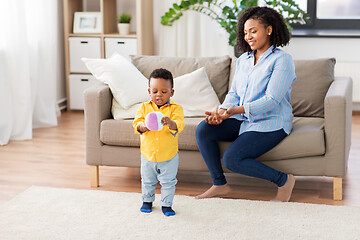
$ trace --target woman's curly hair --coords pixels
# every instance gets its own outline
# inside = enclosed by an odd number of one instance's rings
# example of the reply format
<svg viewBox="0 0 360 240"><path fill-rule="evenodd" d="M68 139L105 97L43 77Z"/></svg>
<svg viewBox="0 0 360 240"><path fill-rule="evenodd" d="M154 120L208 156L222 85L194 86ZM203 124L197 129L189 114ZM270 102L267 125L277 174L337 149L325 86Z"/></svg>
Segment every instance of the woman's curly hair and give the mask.
<svg viewBox="0 0 360 240"><path fill-rule="evenodd" d="M236 47L241 50L245 52L250 52L252 51L248 43L244 39L244 26L245 22L249 19L253 19L260 20L262 24L266 27L272 25L272 33L270 37L271 44L276 47L280 46L282 47L288 44L290 39L290 35L289 31L281 14L278 13L275 9L267 7L260 7L252 7L248 8L239 16L238 25L237 38L237 42Z"/></svg>

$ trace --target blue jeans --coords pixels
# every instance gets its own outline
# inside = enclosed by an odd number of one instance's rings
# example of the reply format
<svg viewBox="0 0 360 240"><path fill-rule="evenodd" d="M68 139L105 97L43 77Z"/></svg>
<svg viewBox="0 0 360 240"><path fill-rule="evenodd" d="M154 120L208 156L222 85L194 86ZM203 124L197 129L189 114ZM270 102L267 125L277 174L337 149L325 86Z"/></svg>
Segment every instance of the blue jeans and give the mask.
<svg viewBox="0 0 360 240"><path fill-rule="evenodd" d="M177 182L176 175L177 175L179 160L179 155L177 154L176 156L169 160L161 162L152 162L145 159L141 154L141 169L142 191L142 198L143 202L153 202L155 199L155 190L157 182L160 181L161 186L161 206L167 207L171 207L173 200L175 192L175 186Z"/></svg>
<svg viewBox="0 0 360 240"><path fill-rule="evenodd" d="M197 126L196 133L197 144L210 172L212 179L214 185L222 185L226 184L226 181L221 163L219 148L217 142L220 141L229 141L233 142L223 155L223 162L225 167L230 170L237 173L270 181L280 187L284 185L287 180L287 174L276 170L256 160L256 158L269 151L284 139L287 135L283 129L271 132L261 132L249 131L238 135L241 123L239 120L231 118L224 120L220 125L211 125L203 121Z"/></svg>

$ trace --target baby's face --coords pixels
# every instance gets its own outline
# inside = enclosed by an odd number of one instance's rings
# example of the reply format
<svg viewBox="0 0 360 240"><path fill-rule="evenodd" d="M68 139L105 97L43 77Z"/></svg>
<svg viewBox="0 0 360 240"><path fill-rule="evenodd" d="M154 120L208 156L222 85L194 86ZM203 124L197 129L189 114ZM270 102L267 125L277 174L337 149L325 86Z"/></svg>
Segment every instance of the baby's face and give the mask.
<svg viewBox="0 0 360 240"><path fill-rule="evenodd" d="M149 89L148 89L151 99L156 105L161 106L167 103L169 100L173 95L174 91L171 87L171 81L160 78L151 78L150 81Z"/></svg>

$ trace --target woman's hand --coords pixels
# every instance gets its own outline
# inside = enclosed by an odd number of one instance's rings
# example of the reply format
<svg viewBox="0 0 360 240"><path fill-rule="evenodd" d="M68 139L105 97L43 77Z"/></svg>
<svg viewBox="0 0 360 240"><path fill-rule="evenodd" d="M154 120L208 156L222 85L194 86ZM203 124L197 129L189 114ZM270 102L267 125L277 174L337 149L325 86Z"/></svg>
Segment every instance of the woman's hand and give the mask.
<svg viewBox="0 0 360 240"><path fill-rule="evenodd" d="M227 114L225 109L220 109L219 111L209 112L205 112L206 115L209 115L205 117L205 122L212 125L218 125L222 123L222 121L230 117L231 116Z"/></svg>

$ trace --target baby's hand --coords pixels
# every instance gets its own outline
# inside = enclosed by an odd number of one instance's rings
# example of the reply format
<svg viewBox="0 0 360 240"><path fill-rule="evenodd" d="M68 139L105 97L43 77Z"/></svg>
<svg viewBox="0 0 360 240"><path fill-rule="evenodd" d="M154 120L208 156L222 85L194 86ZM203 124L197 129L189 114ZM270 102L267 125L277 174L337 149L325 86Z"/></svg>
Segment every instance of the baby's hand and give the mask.
<svg viewBox="0 0 360 240"><path fill-rule="evenodd" d="M167 116L166 116L161 119L161 123L164 125L169 125L172 120Z"/></svg>
<svg viewBox="0 0 360 240"><path fill-rule="evenodd" d="M142 133L149 131L151 131L146 127L145 123L143 123L139 125L138 131Z"/></svg>
<svg viewBox="0 0 360 240"><path fill-rule="evenodd" d="M166 125L170 128L168 129L174 130L178 129L177 128L176 122L172 121L168 116L166 116L162 118L161 121L161 123L164 125Z"/></svg>

